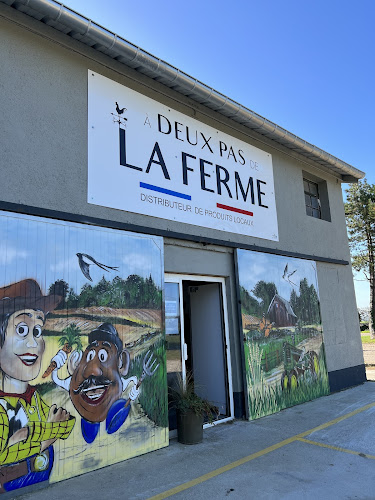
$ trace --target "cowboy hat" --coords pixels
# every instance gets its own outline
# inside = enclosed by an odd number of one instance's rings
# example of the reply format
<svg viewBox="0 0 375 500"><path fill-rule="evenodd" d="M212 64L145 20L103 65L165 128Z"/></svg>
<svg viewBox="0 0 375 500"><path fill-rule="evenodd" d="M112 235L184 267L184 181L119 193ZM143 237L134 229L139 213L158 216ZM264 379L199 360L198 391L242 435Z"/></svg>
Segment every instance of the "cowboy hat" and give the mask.
<svg viewBox="0 0 375 500"><path fill-rule="evenodd" d="M38 283L32 279L26 279L1 288L0 289L0 315L11 314L16 311L27 309L41 310L46 314L49 312L54 310L64 297L62 295L52 294L44 296Z"/></svg>

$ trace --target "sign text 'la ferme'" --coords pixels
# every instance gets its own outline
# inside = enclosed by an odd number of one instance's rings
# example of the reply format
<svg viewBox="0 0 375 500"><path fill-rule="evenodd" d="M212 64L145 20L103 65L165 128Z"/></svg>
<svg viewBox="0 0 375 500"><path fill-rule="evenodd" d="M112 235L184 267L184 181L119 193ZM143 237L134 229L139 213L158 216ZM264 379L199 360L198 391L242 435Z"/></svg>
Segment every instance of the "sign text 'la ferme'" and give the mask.
<svg viewBox="0 0 375 500"><path fill-rule="evenodd" d="M89 168L88 201L95 204L208 228L274 240L278 238L271 155L261 150L174 110L89 70L88 100L89 104Z"/></svg>

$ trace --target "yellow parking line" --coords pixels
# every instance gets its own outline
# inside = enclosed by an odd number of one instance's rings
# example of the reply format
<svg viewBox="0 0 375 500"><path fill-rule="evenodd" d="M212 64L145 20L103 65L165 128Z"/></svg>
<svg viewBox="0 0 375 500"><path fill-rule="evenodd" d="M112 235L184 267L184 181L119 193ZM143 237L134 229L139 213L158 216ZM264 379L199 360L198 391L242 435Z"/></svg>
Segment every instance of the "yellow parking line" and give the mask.
<svg viewBox="0 0 375 500"><path fill-rule="evenodd" d="M313 445L330 449L351 454L360 456L364 458L373 459L375 459L375 455L370 455L355 451L335 446L313 441L303 438L299 438L296 440L303 442Z"/></svg>
<svg viewBox="0 0 375 500"><path fill-rule="evenodd" d="M219 468L185 483L179 485L169 490L149 498L149 500L162 500L206 481L260 457L298 440L303 441L309 441L302 438L312 433L326 428L358 414L366 410L375 406L375 402L370 404L369 404L355 410L309 430L296 435L250 455Z"/></svg>
<svg viewBox="0 0 375 500"><path fill-rule="evenodd" d="M359 408L358 409L330 421L300 434L295 437L304 437L312 433L326 428L347 419L375 406L375 402L374 402Z"/></svg>
<svg viewBox="0 0 375 500"><path fill-rule="evenodd" d="M150 498L149 500L161 500L199 484L215 477L225 472L229 471L254 459L269 453L297 440L294 436L267 448L238 460L212 471L197 478L188 482L182 484L176 487L157 495Z"/></svg>

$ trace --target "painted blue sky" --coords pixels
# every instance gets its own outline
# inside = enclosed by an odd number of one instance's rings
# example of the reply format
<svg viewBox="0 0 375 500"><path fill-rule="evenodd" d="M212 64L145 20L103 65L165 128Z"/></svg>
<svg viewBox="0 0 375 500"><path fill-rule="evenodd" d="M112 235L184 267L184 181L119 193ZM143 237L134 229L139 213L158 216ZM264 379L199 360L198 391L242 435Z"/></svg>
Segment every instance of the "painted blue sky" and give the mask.
<svg viewBox="0 0 375 500"><path fill-rule="evenodd" d="M237 250L240 285L244 287L254 298L256 298L252 291L255 285L261 280L274 283L280 296L289 301L292 289L299 295L299 285L301 280L306 278L309 285L314 285L319 297L315 262L310 262L312 261L267 254L245 250ZM288 273L292 273L289 279L286 279ZM287 266L287 274L285 272Z"/></svg>
<svg viewBox="0 0 375 500"><path fill-rule="evenodd" d="M45 222L41 219L19 215L11 214L0 219L0 232L3 237L3 243L0 243L0 287L29 277L37 280L44 293L47 293L49 286L57 280L64 279L78 294L84 284L95 285L104 275L107 280L111 280L117 275L125 279L131 274L137 274L145 278L151 274L157 286L162 287L163 259L162 238L144 236L126 232L49 220ZM99 262L119 269L106 272L95 265L90 266L91 283L80 270L77 253L86 253Z"/></svg>
<svg viewBox="0 0 375 500"><path fill-rule="evenodd" d="M171 0L132 2L127 0L67 0L66 5L180 69L304 139L365 172L369 182L375 183L375 164L373 160L373 147L375 100L373 89L375 77L374 53L375 41L375 2L368 0L357 2L347 0L283 1L275 0L226 2L219 0L176 2ZM368 305L368 291L359 280L356 284L359 305Z"/></svg>

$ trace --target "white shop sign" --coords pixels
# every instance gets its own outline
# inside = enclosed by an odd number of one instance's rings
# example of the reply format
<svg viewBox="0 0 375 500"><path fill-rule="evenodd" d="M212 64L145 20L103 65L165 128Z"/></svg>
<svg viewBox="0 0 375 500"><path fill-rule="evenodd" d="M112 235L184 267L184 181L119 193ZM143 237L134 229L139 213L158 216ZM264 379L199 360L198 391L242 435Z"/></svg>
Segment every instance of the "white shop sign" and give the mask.
<svg viewBox="0 0 375 500"><path fill-rule="evenodd" d="M278 230L271 155L261 150L211 127L96 73L89 70L88 75L88 202L94 204L213 229L278 241Z"/></svg>

